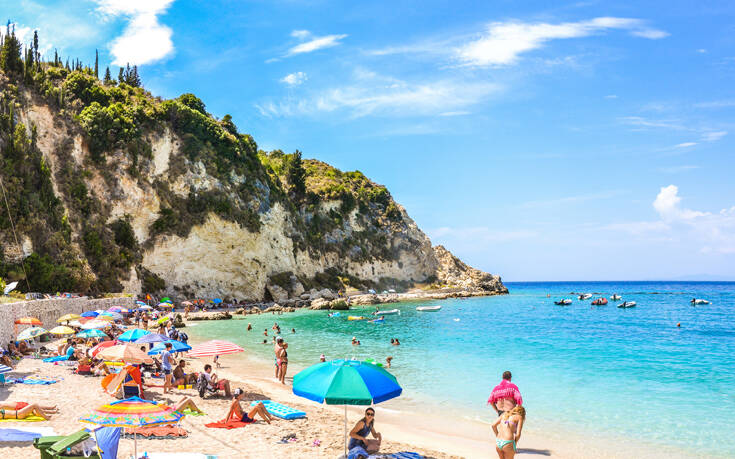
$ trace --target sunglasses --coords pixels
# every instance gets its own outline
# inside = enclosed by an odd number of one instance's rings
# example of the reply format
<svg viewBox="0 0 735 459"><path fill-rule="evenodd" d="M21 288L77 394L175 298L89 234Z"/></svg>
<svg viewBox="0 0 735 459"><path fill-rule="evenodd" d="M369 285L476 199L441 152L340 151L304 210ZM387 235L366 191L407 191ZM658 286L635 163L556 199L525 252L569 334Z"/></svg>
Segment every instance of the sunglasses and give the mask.
<svg viewBox="0 0 735 459"><path fill-rule="evenodd" d="M373 413L366 413L366 416L374 417L375 414Z"/></svg>

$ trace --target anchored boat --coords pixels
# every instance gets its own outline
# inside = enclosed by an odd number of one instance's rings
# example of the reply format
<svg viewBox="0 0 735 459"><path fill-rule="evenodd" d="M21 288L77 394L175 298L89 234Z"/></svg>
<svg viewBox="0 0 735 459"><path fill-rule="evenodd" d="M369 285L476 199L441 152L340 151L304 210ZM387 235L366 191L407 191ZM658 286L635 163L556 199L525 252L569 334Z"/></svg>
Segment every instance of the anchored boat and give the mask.
<svg viewBox="0 0 735 459"><path fill-rule="evenodd" d="M563 300L555 301L554 304L562 306L566 306L572 304L572 300L570 299L561 299Z"/></svg>
<svg viewBox="0 0 735 459"><path fill-rule="evenodd" d="M622 303L617 306L619 308L631 308L636 306L637 305L635 301L627 301Z"/></svg>
<svg viewBox="0 0 735 459"><path fill-rule="evenodd" d="M596 299L590 304L598 306L606 305L608 304L608 300L606 298L602 297L597 299Z"/></svg>
<svg viewBox="0 0 735 459"><path fill-rule="evenodd" d="M435 312L440 310L441 308L441 306L420 306L416 308L417 311L428 312Z"/></svg>

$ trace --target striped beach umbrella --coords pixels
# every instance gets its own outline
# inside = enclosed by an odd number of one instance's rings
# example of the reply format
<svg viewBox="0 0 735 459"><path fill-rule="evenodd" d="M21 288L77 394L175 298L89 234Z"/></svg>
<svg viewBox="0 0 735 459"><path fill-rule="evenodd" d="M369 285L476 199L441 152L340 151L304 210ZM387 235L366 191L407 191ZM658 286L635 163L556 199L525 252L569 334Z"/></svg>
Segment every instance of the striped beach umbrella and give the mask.
<svg viewBox="0 0 735 459"><path fill-rule="evenodd" d="M138 397L132 397L124 400L112 402L94 410L91 415L80 418L80 422L106 427L136 428L145 426L177 423L185 415L166 405L160 405L155 402L142 399ZM137 459L137 435L134 434L134 447L135 455Z"/></svg>
<svg viewBox="0 0 735 459"><path fill-rule="evenodd" d="M9 372L13 371L13 369L12 368L2 364L0 364L0 374L8 373Z"/></svg>
<svg viewBox="0 0 735 459"><path fill-rule="evenodd" d="M157 307L162 308L173 308L174 306L173 304L166 302L162 302L158 304Z"/></svg>
<svg viewBox="0 0 735 459"><path fill-rule="evenodd" d="M192 347L188 354L191 357L200 357L232 354L241 352L245 352L243 348L231 342L219 340L211 340Z"/></svg>
<svg viewBox="0 0 735 459"><path fill-rule="evenodd" d="M18 334L16 339L19 341L32 339L49 332L45 329L40 327L32 327L22 331Z"/></svg>
<svg viewBox="0 0 735 459"><path fill-rule="evenodd" d="M64 315L55 321L58 323L68 322L77 319L79 319L81 316L77 314L68 314Z"/></svg>
<svg viewBox="0 0 735 459"><path fill-rule="evenodd" d="M14 322L16 325L21 324L40 326L42 325L42 323L39 319L32 317L25 317L18 319Z"/></svg>
<svg viewBox="0 0 735 459"><path fill-rule="evenodd" d="M112 340L107 340L109 341L104 341L96 345L90 349L90 353L93 357L95 356L104 349L112 346L116 345L116 341Z"/></svg>

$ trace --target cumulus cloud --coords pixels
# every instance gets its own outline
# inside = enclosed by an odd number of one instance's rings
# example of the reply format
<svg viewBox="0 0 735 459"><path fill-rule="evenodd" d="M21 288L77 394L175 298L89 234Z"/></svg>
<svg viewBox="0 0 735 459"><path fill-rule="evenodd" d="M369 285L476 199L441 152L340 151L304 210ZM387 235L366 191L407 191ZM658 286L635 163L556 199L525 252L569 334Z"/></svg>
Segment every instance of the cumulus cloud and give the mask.
<svg viewBox="0 0 735 459"><path fill-rule="evenodd" d="M308 79L306 73L300 71L293 73L287 75L279 81L285 84L292 87L297 86L303 83Z"/></svg>
<svg viewBox="0 0 735 459"><path fill-rule="evenodd" d="M501 22L494 22L488 25L485 33L481 37L462 46L456 50L456 57L463 65L480 66L489 66L508 65L516 63L521 54L540 48L550 41L554 40L584 37L610 29L621 29L630 30L633 35L650 39L659 39L669 35L665 32L647 27L642 20L633 18L599 17L590 20L555 24L545 23L530 23L517 21Z"/></svg>
<svg viewBox="0 0 735 459"><path fill-rule="evenodd" d="M110 51L114 59L112 64L121 66L128 63L139 65L149 64L160 60L172 54L174 50L172 38L172 30L159 22L159 16L167 11L174 0L96 0L99 12L108 17L113 18L123 17L129 21L122 34L110 43Z"/></svg>
<svg viewBox="0 0 735 459"><path fill-rule="evenodd" d="M678 187L674 185L670 185L661 188L659 193L653 203L654 208L664 221L689 220L709 215L708 213L696 211L680 207L681 199L678 195Z"/></svg>

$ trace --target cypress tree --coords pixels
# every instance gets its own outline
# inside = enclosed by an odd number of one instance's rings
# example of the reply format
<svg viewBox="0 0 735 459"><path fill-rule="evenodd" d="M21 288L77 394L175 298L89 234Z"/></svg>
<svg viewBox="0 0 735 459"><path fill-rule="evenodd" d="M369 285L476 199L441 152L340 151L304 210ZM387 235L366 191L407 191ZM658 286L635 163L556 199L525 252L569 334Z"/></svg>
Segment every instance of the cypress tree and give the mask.
<svg viewBox="0 0 735 459"><path fill-rule="evenodd" d="M98 51L96 48L95 53L95 63L94 70L95 76L98 80L99 79L98 62Z"/></svg>
<svg viewBox="0 0 735 459"><path fill-rule="evenodd" d="M33 51L36 64L40 64L39 41L38 38L38 31L34 29L33 47Z"/></svg>
<svg viewBox="0 0 735 459"><path fill-rule="evenodd" d="M118 77L118 81L119 83L123 83L125 81L124 70L122 67L120 67Z"/></svg>
<svg viewBox="0 0 735 459"><path fill-rule="evenodd" d="M105 85L109 85L112 84L112 80L110 71L109 67L106 67L106 69L104 79L104 83Z"/></svg>
<svg viewBox="0 0 735 459"><path fill-rule="evenodd" d="M65 67L68 71L72 71L71 70L69 63L69 58L67 58L66 61Z"/></svg>
<svg viewBox="0 0 735 459"><path fill-rule="evenodd" d="M139 87L143 84L139 76L138 72L137 65L134 65L131 71L130 79L131 83L130 84L135 87Z"/></svg>

